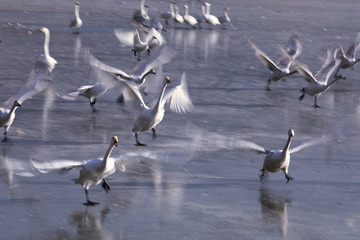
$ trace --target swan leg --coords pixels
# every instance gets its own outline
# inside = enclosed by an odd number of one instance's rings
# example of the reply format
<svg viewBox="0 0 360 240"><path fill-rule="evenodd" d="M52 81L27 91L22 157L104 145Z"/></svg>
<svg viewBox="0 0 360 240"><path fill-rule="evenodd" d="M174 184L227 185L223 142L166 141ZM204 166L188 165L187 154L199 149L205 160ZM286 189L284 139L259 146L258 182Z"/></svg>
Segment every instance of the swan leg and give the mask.
<svg viewBox="0 0 360 240"><path fill-rule="evenodd" d="M144 144L139 142L138 139L138 135L139 134L135 133L136 144L139 146L147 146Z"/></svg>
<svg viewBox="0 0 360 240"><path fill-rule="evenodd" d="M299 101L302 101L303 100L305 96L305 92L304 88L300 90L303 94L299 97Z"/></svg>
<svg viewBox="0 0 360 240"><path fill-rule="evenodd" d="M153 135L151 136L153 136L153 140L154 140L158 137L157 136L155 128L150 129L152 130Z"/></svg>
<svg viewBox="0 0 360 240"><path fill-rule="evenodd" d="M287 183L286 181L287 184L290 180L292 180L294 179L287 174L287 170L283 169L283 170L285 174L285 178L287 179Z"/></svg>
<svg viewBox="0 0 360 240"><path fill-rule="evenodd" d="M84 205L89 206L94 206L100 204L96 202L94 202L89 200L88 193L88 189L85 188L85 193L87 202L85 203L84 204Z"/></svg>
<svg viewBox="0 0 360 240"><path fill-rule="evenodd" d="M4 130L4 137L2 141L2 142L6 142L7 140L7 132L9 128L10 127L5 127Z"/></svg>
<svg viewBox="0 0 360 240"><path fill-rule="evenodd" d="M317 100L318 96L315 96L314 99L314 106L315 108L319 108L321 107L317 104Z"/></svg>
<svg viewBox="0 0 360 240"><path fill-rule="evenodd" d="M263 185L265 181L264 177L265 178L266 177L266 173L265 169L261 169L260 171L262 172L260 176L260 180Z"/></svg>
<svg viewBox="0 0 360 240"><path fill-rule="evenodd" d="M266 90L271 91L270 86L271 82L270 77L267 82Z"/></svg>
<svg viewBox="0 0 360 240"><path fill-rule="evenodd" d="M105 179L103 179L102 186L105 190L107 193L111 190L110 187L107 183Z"/></svg>

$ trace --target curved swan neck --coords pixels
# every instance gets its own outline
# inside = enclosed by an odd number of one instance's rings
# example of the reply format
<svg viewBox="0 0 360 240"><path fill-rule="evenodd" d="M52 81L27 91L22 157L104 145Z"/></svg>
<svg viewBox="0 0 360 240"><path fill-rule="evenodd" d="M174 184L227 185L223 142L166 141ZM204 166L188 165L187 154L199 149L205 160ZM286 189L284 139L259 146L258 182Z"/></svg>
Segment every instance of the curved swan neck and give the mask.
<svg viewBox="0 0 360 240"><path fill-rule="evenodd" d="M115 146L112 141L111 143L107 150L103 159L103 164L102 162L103 167L105 167L107 163L107 161L109 157Z"/></svg>
<svg viewBox="0 0 360 240"><path fill-rule="evenodd" d="M141 80L142 82L145 78L146 77L152 73L154 71L150 70L144 74L141 78Z"/></svg>
<svg viewBox="0 0 360 240"><path fill-rule="evenodd" d="M159 104L162 102L163 98L166 88L169 83L167 81L164 85L158 100L154 108L154 110L160 109L159 108L163 105Z"/></svg>
<svg viewBox="0 0 360 240"><path fill-rule="evenodd" d="M290 134L289 137L285 146L283 150L283 153L285 153L289 150L292 139L292 137Z"/></svg>

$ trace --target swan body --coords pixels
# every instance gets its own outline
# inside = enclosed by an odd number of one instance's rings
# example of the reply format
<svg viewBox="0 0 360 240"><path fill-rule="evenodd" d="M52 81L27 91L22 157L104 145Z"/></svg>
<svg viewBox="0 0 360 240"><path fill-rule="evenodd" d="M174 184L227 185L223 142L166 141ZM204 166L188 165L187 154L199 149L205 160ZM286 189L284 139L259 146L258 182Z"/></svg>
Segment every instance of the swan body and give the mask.
<svg viewBox="0 0 360 240"><path fill-rule="evenodd" d="M170 20L175 18L174 5L176 4L175 1L171 1L170 4L170 11L162 13L160 16L161 18L165 20L165 22L168 26L169 23L169 19Z"/></svg>
<svg viewBox="0 0 360 240"><path fill-rule="evenodd" d="M228 13L230 9L231 8L225 7L224 6L223 15L218 17L218 19L221 25L222 24L224 26L229 23L230 23L231 20Z"/></svg>
<svg viewBox="0 0 360 240"><path fill-rule="evenodd" d="M0 108L0 127L4 127L4 137L3 142L7 140L7 133L13 122L15 118L15 110L20 106L21 106L19 102L16 100L15 99L11 108Z"/></svg>
<svg viewBox="0 0 360 240"><path fill-rule="evenodd" d="M317 98L323 93L329 89L331 85L341 78L337 77L330 81L329 80L331 76L338 67L341 60L337 57L340 50L338 47L333 53L332 49L328 46L326 58L320 70L316 74L315 76L311 73L307 66L298 62L293 61L295 67L301 76L302 75L309 83L309 85L300 90L304 93L299 97L299 100L302 100L306 94L311 95L309 96L314 96L314 107L320 107L317 103Z"/></svg>
<svg viewBox="0 0 360 240"><path fill-rule="evenodd" d="M220 24L220 23L219 19L215 16L210 14L210 10L211 4L207 2L205 2L204 4L203 2L204 8L202 10L203 15L205 22L207 22L209 26L215 26Z"/></svg>
<svg viewBox="0 0 360 240"><path fill-rule="evenodd" d="M138 139L138 132L146 131L151 129L153 133L153 138L157 138L155 128L162 120L164 116L165 109L164 108L165 103L168 102L171 110L179 113L188 111L191 109L192 105L190 98L187 91L186 76L183 72L182 78L180 84L170 90L166 90L167 86L171 83L169 77L166 77L159 97L155 105L151 108L146 105L137 87L133 83L121 80L124 84L125 88L124 96L129 99L129 103L134 111L135 115L134 126L133 124L132 132L135 136L137 146L138 145L143 146L144 144L140 143Z"/></svg>
<svg viewBox="0 0 360 240"><path fill-rule="evenodd" d="M290 36L290 37L286 45L286 51L276 64L270 58L249 39L248 40L249 43L254 50L256 56L271 72L267 85L266 89L270 91L270 85L272 81L276 82L297 72L295 71L290 72L291 61L290 58L295 59L302 52L302 47L300 42L297 37L298 36L294 34Z"/></svg>
<svg viewBox="0 0 360 240"><path fill-rule="evenodd" d="M176 5L174 6L175 12L174 22L179 24L183 24L184 22L184 17L180 15L179 10L179 9Z"/></svg>
<svg viewBox="0 0 360 240"><path fill-rule="evenodd" d="M48 69L50 73L54 70L55 66L57 63L57 61L53 58L50 55L49 50L50 32L48 28L44 27L43 27L39 30L45 34L44 47L44 53L42 61L48 66ZM39 59L37 60L40 60L40 56Z"/></svg>
<svg viewBox="0 0 360 240"><path fill-rule="evenodd" d="M82 19L80 18L79 9L80 4L79 2L75 2L75 19L72 19L70 22L70 23L69 27L73 29L74 33L78 33L80 28L81 28L82 24Z"/></svg>
<svg viewBox="0 0 360 240"><path fill-rule="evenodd" d="M184 22L189 25L193 27L198 24L198 22L195 17L194 17L190 15L189 14L189 8L185 3L184 8Z"/></svg>
<svg viewBox="0 0 360 240"><path fill-rule="evenodd" d="M161 35L156 29L152 28L151 28L146 36L145 41L141 40L139 32L137 28L135 28L135 31L128 31L120 29L117 29L114 31L116 36L120 42L126 46L131 48L134 53L135 57L137 54L138 60L142 60L140 58L140 53L149 49L149 46L152 40L155 39L162 40L162 36Z"/></svg>
<svg viewBox="0 0 360 240"><path fill-rule="evenodd" d="M138 9L134 11L132 19L137 22L142 23L146 21L150 20L150 18L147 11L148 6L146 5L145 4L145 0L141 0L140 5L140 9Z"/></svg>
<svg viewBox="0 0 360 240"><path fill-rule="evenodd" d="M144 84L147 76L151 74L156 74L154 69L162 65L167 63L174 57L174 53L168 48L164 46L160 50L157 55L153 56L151 59L147 60L136 66L132 73L127 74L127 73L117 68L112 67L102 62L94 56L88 53L86 59L89 64L102 70L113 74L126 80L129 80L140 86Z"/></svg>

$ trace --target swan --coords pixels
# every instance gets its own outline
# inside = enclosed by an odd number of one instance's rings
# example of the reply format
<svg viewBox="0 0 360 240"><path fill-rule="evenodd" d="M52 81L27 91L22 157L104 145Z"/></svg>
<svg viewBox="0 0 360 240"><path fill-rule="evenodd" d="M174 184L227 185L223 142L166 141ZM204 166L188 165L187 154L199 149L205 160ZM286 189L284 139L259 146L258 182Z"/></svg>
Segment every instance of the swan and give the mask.
<svg viewBox="0 0 360 240"><path fill-rule="evenodd" d="M15 118L15 110L19 107L21 106L19 102L16 99L11 107L12 108L8 108L0 107L0 127L4 127L4 137L2 141L3 142L5 142L7 139L7 133L13 122Z"/></svg>
<svg viewBox="0 0 360 240"><path fill-rule="evenodd" d="M179 8L175 5L174 7L175 11L175 15L174 20L175 23L183 24L184 23L184 19L183 16L181 16L179 12Z"/></svg>
<svg viewBox="0 0 360 240"><path fill-rule="evenodd" d="M132 19L137 22L142 23L146 21L150 20L150 18L147 12L148 5L145 5L145 0L141 0L140 5L140 9L137 9L134 11Z"/></svg>
<svg viewBox="0 0 360 240"><path fill-rule="evenodd" d="M161 18L164 19L166 24L169 25L169 21L170 19L174 19L175 17L174 6L176 3L175 1L171 1L170 4L170 11L165 12L160 15Z"/></svg>
<svg viewBox="0 0 360 240"><path fill-rule="evenodd" d="M290 162L290 155L299 151L305 148L318 144L326 142L327 140L325 136L305 142L293 148L290 148L291 142L296 132L292 128L288 132L288 139L283 149L276 150L272 150L266 149L254 143L247 144L248 150L258 153L262 154L266 154L263 164L263 168L259 171L261 171L260 180L263 184L264 178L267 174L267 172L277 172L281 170L284 172L287 183L293 179L288 173Z"/></svg>
<svg viewBox="0 0 360 240"><path fill-rule="evenodd" d="M155 68L159 67L164 64L168 63L172 59L174 58L175 54L169 47L163 46L156 55L149 59L137 65L131 74L129 74L117 68L112 67L102 62L94 56L88 51L86 56L86 60L91 66L96 67L102 70L116 75L126 80L132 81L139 86L144 84L147 76L151 74L156 74Z"/></svg>
<svg viewBox="0 0 360 240"><path fill-rule="evenodd" d="M231 20L229 16L228 12L230 9L230 8L225 6L223 11L223 15L218 17L218 19L221 25L222 24L225 28L226 24L230 23Z"/></svg>
<svg viewBox="0 0 360 240"><path fill-rule="evenodd" d="M211 4L207 2L206 2L202 4L204 5L204 9L202 9L203 16L205 21L207 22L210 27L210 25L215 26L220 24L220 23L219 19L215 16L210 14L210 10Z"/></svg>
<svg viewBox="0 0 360 240"><path fill-rule="evenodd" d="M114 32L118 40L124 45L131 48L134 53L135 57L137 54L137 58L140 62L140 53L149 49L149 45L154 38L157 39L162 39L161 35L156 29L152 28L149 31L144 41L141 40L139 32L137 28L135 28L135 31L131 31L120 29L115 29Z"/></svg>
<svg viewBox="0 0 360 240"><path fill-rule="evenodd" d="M300 102L304 98L305 94L307 94L314 97L314 107L318 108L317 99L321 94L329 89L331 85L335 83L338 80L342 77L335 77L333 80L329 81L330 77L338 67L341 61L337 56L340 49L338 46L333 53L331 47L327 47L327 54L323 64L319 71L314 76L306 65L302 64L291 59L292 63L299 73L299 74L305 78L309 85L301 89L302 94L299 98Z"/></svg>
<svg viewBox="0 0 360 240"><path fill-rule="evenodd" d="M189 8L185 3L184 8L184 22L189 25L193 27L198 24L198 22L195 17L194 17L190 15L189 14Z"/></svg>
<svg viewBox="0 0 360 240"><path fill-rule="evenodd" d="M44 27L43 27L39 30L45 34L44 47L44 52L43 59L44 63L48 66L48 69L50 73L54 70L55 66L57 63L57 61L53 58L50 55L49 50L50 32L48 28ZM40 60L39 58L38 60Z"/></svg>
<svg viewBox="0 0 360 240"><path fill-rule="evenodd" d="M247 37L246 37L249 43L254 50L256 55L260 60L271 72L271 74L268 80L266 89L271 91L270 86L272 81L278 81L293 74L297 72L296 70L290 72L291 61L289 56L294 59L301 53L302 49L301 43L298 39L297 35L292 34L289 39L286 45L286 51L276 64L260 49Z"/></svg>
<svg viewBox="0 0 360 240"><path fill-rule="evenodd" d="M345 76L341 75L338 75L339 70L341 69L345 69L354 67L360 60L360 58L356 58L356 53L360 45L360 33L358 33L356 39L353 44L350 45L350 46L345 53L342 47L340 45L340 50L338 54L340 54L341 61L336 71L335 76L337 78L341 78L345 79Z"/></svg>
<svg viewBox="0 0 360 240"><path fill-rule="evenodd" d="M80 29L82 25L82 21L79 14L79 8L80 4L79 2L75 2L75 19L72 19L70 22L70 23L69 27L72 28L73 32L75 33L79 33L79 29Z"/></svg>
<svg viewBox="0 0 360 240"><path fill-rule="evenodd" d="M183 113L189 111L193 106L190 98L187 91L186 75L187 74L183 73L180 84L175 87L171 89L166 91L168 84L170 84L170 78L166 77L159 97L156 103L153 107L149 108L145 103L138 89L134 83L126 81L119 79L124 85L124 96L129 99L129 103L131 107L135 114L135 118L132 130L131 131L135 136L136 144L139 146L144 146L145 144L140 143L138 139L138 133L146 131L151 129L153 134L153 140L157 137L156 133L155 128L162 120L164 116L165 111L164 106L166 102L168 102L171 110L179 113Z"/></svg>

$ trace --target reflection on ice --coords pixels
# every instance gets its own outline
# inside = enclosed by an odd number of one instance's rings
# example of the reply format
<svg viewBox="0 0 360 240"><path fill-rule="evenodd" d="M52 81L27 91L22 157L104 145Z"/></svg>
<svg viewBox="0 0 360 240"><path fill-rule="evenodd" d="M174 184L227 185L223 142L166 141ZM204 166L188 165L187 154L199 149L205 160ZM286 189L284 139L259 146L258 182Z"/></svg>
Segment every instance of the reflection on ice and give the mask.
<svg viewBox="0 0 360 240"><path fill-rule="evenodd" d="M259 197L259 201L261 204L261 208L264 222L267 224L267 227L271 227L275 225L275 227L279 228L280 232L283 236L283 240L287 238L288 228L288 219L287 206L291 201L285 194L277 189L272 188L266 185L262 185L259 189L260 196Z"/></svg>

